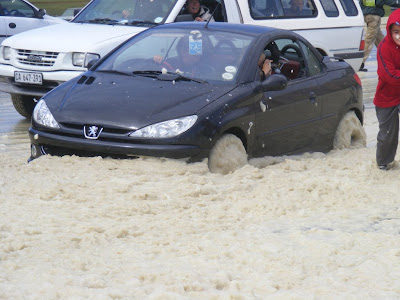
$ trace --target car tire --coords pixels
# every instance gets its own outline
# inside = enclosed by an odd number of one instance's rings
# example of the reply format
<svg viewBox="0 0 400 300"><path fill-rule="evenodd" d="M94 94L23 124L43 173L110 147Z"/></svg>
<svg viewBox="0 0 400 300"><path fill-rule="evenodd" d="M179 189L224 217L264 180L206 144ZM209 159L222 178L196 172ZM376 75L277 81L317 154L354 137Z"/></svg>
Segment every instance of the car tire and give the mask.
<svg viewBox="0 0 400 300"><path fill-rule="evenodd" d="M28 119L30 119L32 115L33 111L34 108L36 104L33 96L21 95L11 94L11 99L13 103L13 105L17 112L22 116Z"/></svg>
<svg viewBox="0 0 400 300"><path fill-rule="evenodd" d="M232 134L224 134L215 144L211 150L209 155L208 164L209 169L211 173L227 174L233 172L247 164L247 154L244 146L241 140L236 136Z"/></svg>
<svg viewBox="0 0 400 300"><path fill-rule="evenodd" d="M360 121L356 115L354 111L348 111L344 116L340 122L336 131L333 148L335 149L352 148L360 148L366 146L366 134L364 129Z"/></svg>

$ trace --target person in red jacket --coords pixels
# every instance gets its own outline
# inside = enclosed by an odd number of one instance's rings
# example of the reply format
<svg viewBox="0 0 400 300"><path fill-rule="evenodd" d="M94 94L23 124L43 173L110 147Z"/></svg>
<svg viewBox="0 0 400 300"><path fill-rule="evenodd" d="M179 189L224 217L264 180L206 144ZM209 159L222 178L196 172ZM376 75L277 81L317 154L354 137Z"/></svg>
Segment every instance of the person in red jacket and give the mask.
<svg viewBox="0 0 400 300"><path fill-rule="evenodd" d="M389 17L387 23L387 35L378 46L377 54L378 70L378 83L374 99L374 103L379 124L379 130L377 138L377 146L376 157L377 163L380 169L385 170L389 169L389 164L394 161L398 145L399 131L400 95L400 9L396 9Z"/></svg>

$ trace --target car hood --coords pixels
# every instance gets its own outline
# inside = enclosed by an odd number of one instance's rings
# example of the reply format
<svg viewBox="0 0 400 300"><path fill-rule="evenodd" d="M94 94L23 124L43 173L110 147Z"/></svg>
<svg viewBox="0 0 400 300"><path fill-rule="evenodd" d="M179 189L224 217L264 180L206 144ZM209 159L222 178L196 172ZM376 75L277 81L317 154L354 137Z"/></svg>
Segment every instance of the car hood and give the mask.
<svg viewBox="0 0 400 300"><path fill-rule="evenodd" d="M235 88L234 84L213 85L206 83L199 83L191 81L165 81L144 77L88 72L82 76L68 82L48 94L45 98L47 105L55 118L59 123L82 124L92 124L117 128L137 129L152 124L172 119L195 114L201 109Z"/></svg>
<svg viewBox="0 0 400 300"><path fill-rule="evenodd" d="M114 46L147 28L145 27L139 27L115 25L76 23L62 22L64 23L39 28L20 33L5 40L2 45L9 46L16 49L32 49L40 51L65 52L92 52L98 48L100 49L102 44L108 43L112 43Z"/></svg>

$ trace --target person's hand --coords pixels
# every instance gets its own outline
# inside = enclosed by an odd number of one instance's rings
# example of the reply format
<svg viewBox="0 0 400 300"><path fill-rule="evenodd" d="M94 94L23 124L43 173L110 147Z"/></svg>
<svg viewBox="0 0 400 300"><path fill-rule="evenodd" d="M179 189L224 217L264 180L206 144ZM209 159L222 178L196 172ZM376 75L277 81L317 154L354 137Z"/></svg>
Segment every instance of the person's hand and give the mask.
<svg viewBox="0 0 400 300"><path fill-rule="evenodd" d="M153 58L154 62L159 63L157 64L161 64L163 61L163 57L158 55L155 55Z"/></svg>
<svg viewBox="0 0 400 300"><path fill-rule="evenodd" d="M267 76L271 75L272 71L272 67L271 66L272 60L266 59L265 60L263 64L262 71L264 72L265 76Z"/></svg>
<svg viewBox="0 0 400 300"><path fill-rule="evenodd" d="M127 18L131 13L130 10L123 10L122 13L123 18Z"/></svg>
<svg viewBox="0 0 400 300"><path fill-rule="evenodd" d="M206 21L200 17L196 17L194 21L200 21L198 22Z"/></svg>

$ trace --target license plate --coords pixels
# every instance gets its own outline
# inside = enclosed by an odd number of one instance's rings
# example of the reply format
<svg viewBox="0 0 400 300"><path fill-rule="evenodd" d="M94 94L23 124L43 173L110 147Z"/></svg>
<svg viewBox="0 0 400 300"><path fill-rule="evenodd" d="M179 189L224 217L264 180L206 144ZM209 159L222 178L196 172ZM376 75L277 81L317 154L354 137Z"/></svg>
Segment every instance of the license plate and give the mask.
<svg viewBox="0 0 400 300"><path fill-rule="evenodd" d="M43 84L42 79L42 75L41 73L23 72L16 72L18 71L14 72L14 76L15 82L24 83L34 84L41 85Z"/></svg>

